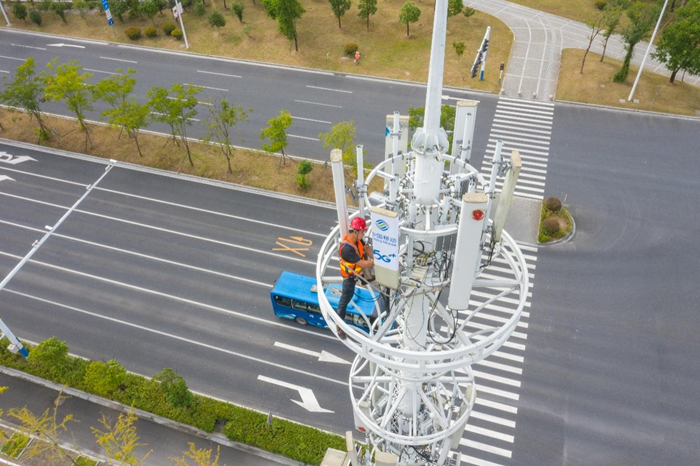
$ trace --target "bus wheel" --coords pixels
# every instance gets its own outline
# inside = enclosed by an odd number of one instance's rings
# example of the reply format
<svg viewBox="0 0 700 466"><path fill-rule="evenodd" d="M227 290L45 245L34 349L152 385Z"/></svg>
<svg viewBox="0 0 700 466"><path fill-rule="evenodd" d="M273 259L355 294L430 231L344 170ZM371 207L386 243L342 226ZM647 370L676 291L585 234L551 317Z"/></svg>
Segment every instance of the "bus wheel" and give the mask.
<svg viewBox="0 0 700 466"><path fill-rule="evenodd" d="M307 325L308 322L303 318L301 317L296 317L295 320L298 324L303 325Z"/></svg>

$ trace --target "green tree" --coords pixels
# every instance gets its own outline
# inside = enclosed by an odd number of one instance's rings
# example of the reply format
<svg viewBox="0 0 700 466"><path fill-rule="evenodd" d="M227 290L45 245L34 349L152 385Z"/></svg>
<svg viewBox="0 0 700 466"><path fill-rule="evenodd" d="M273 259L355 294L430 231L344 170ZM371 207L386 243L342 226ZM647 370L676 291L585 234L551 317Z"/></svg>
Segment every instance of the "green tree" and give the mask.
<svg viewBox="0 0 700 466"><path fill-rule="evenodd" d="M185 86L176 82L168 89L155 86L148 91L149 105L154 115L154 120L166 123L171 129L171 135L174 142L179 146L180 142L184 145L190 165L194 165L187 135L187 127L192 125L192 120L197 114L196 106L198 105L197 95L203 88L189 85Z"/></svg>
<svg viewBox="0 0 700 466"><path fill-rule="evenodd" d="M170 368L165 368L153 377L153 380L159 382L164 395L170 405L176 407L190 406L194 398L187 385L183 377Z"/></svg>
<svg viewBox="0 0 700 466"><path fill-rule="evenodd" d="M12 5L12 12L15 17L20 20L22 20L26 22L27 14L27 9L25 5L21 3L17 2Z"/></svg>
<svg viewBox="0 0 700 466"><path fill-rule="evenodd" d="M464 5L461 0L448 0L448 18L453 17L459 14L463 11L464 7Z"/></svg>
<svg viewBox="0 0 700 466"><path fill-rule="evenodd" d="M8 106L23 109L29 113L31 118L35 118L39 126L37 133L39 137L39 141L44 141L49 139L50 133L44 122L41 106L46 100L43 80L35 74L35 65L34 58L30 57L21 65L16 69L12 80L3 79L4 88L0 95L0 101Z"/></svg>
<svg viewBox="0 0 700 466"><path fill-rule="evenodd" d="M153 0L148 0L141 3L140 8L141 14L152 21L153 26L155 27L155 23L154 18L159 11L158 4Z"/></svg>
<svg viewBox="0 0 700 466"><path fill-rule="evenodd" d="M370 27L370 16L371 16L377 13L377 0L359 0L358 6L359 10L358 16L363 19L366 19L367 29L368 31Z"/></svg>
<svg viewBox="0 0 700 466"><path fill-rule="evenodd" d="M55 14L60 17L63 23L67 23L65 12L68 8L68 5L64 3L60 2L52 2L51 5L50 10Z"/></svg>
<svg viewBox="0 0 700 466"><path fill-rule="evenodd" d="M86 13L90 10L90 6L87 0L73 0L72 7L73 9L78 11L80 15L87 24L89 24Z"/></svg>
<svg viewBox="0 0 700 466"><path fill-rule="evenodd" d="M206 13L205 5L202 2L198 1L195 4L194 11L197 16L204 16Z"/></svg>
<svg viewBox="0 0 700 466"><path fill-rule="evenodd" d="M615 33L619 25L623 9L617 4L609 3L606 7L606 11L604 29L602 33L603 43L603 51L599 62L603 62L610 37Z"/></svg>
<svg viewBox="0 0 700 466"><path fill-rule="evenodd" d="M440 126L447 131L449 146L448 152L451 151L453 136L452 131L454 127L456 114L456 109L449 105L442 105L441 107ZM425 107L409 107L408 111L409 117L409 129L411 133L418 128L423 126L424 123Z"/></svg>
<svg viewBox="0 0 700 466"><path fill-rule="evenodd" d="M208 19L208 21L211 27L215 27L218 29L225 26L226 24L226 19L220 13L215 11L216 12L212 12Z"/></svg>
<svg viewBox="0 0 700 466"><path fill-rule="evenodd" d="M356 128L353 121L341 121L332 127L328 132L319 134L318 136L323 145L324 149L332 148L336 148L342 151L344 163L355 168L357 167L357 161L354 153L356 133Z"/></svg>
<svg viewBox="0 0 700 466"><path fill-rule="evenodd" d="M117 17L121 23L124 23L123 15L127 12L129 8L127 2L122 0L108 0L109 9L112 15Z"/></svg>
<svg viewBox="0 0 700 466"><path fill-rule="evenodd" d="M474 9L475 8L465 7L462 12L465 17L467 20L476 13L476 10Z"/></svg>
<svg viewBox="0 0 700 466"><path fill-rule="evenodd" d="M461 57L464 53L466 49L466 46L464 42L460 41L459 42L455 42L453 43L453 47L458 57L458 61Z"/></svg>
<svg viewBox="0 0 700 466"><path fill-rule="evenodd" d="M71 413L60 418L58 414L58 408L65 398L61 393L54 403L54 409L47 409L39 416L35 415L26 407L19 409L13 408L9 410L8 415L18 421L20 426L20 432L27 437L34 436L36 440L28 444L22 455L23 459L36 458L43 463L47 461L51 464L58 462L64 464L66 460L76 466L80 466L66 448L62 448L59 437L68 430L67 423L76 422Z"/></svg>
<svg viewBox="0 0 700 466"><path fill-rule="evenodd" d="M242 23L243 14L244 10L244 4L241 2L234 2L232 5L232 10L235 15L239 20Z"/></svg>
<svg viewBox="0 0 700 466"><path fill-rule="evenodd" d="M622 31L622 36L624 40L626 53L621 69L613 76L613 81L618 83L623 82L627 79L630 64L634 51L634 47L645 38L652 28L655 20L659 14L659 10L657 5L648 5L640 1L638 1L625 11L629 20L628 24Z"/></svg>
<svg viewBox="0 0 700 466"><path fill-rule="evenodd" d="M329 0L330 5L334 15L338 20L339 28L342 28L341 19L344 14L350 9L351 5L351 0Z"/></svg>
<svg viewBox="0 0 700 466"><path fill-rule="evenodd" d="M313 169L313 164L307 160L303 160L298 163L296 179L298 185L301 190L306 190L308 186L307 176Z"/></svg>
<svg viewBox="0 0 700 466"><path fill-rule="evenodd" d="M298 0L262 0L268 16L278 21L278 31L284 35L287 39L294 41L295 51L299 52L296 25L296 20L300 18L306 11Z"/></svg>
<svg viewBox="0 0 700 466"><path fill-rule="evenodd" d="M93 110L94 97L91 85L88 80L94 74L82 72L82 68L77 61L72 61L59 65L57 58L47 64L47 69L54 71L53 75L45 72L42 77L45 87L46 100L57 101L64 101L69 110L75 113L80 128L86 134L86 150L92 144L88 127L85 123L86 112Z"/></svg>
<svg viewBox="0 0 700 466"><path fill-rule="evenodd" d="M410 30L409 25L418 21L421 15L421 11L413 2L407 1L402 7L399 13L399 22L406 24L407 32L407 37L410 37Z"/></svg>
<svg viewBox="0 0 700 466"><path fill-rule="evenodd" d="M606 23L605 11L599 11L594 18L590 19L587 24L590 29L590 34L588 38L589 41L586 49L584 53L580 70L580 74L583 74L584 67L586 59L594 40L601 32L604 28Z"/></svg>
<svg viewBox="0 0 700 466"><path fill-rule="evenodd" d="M674 83L677 73L682 70L695 74L700 74L700 0L695 0L676 10L675 21L664 28L655 52L653 56L668 67L671 72L670 83Z"/></svg>
<svg viewBox="0 0 700 466"><path fill-rule="evenodd" d="M29 11L29 18L31 22L38 26L41 26L42 22L42 16L37 10L33 9Z"/></svg>
<svg viewBox="0 0 700 466"><path fill-rule="evenodd" d="M87 367L83 380L83 384L87 390L100 396L109 397L124 383L126 376L126 370L117 360L110 360L106 362L96 361L91 362Z"/></svg>
<svg viewBox="0 0 700 466"><path fill-rule="evenodd" d="M113 108L117 107L127 100L129 96L133 93L136 81L133 77L136 71L130 68L125 72L121 69L116 70L117 73L101 80L92 88L93 94L97 100L101 100L107 103Z"/></svg>
<svg viewBox="0 0 700 466"><path fill-rule="evenodd" d="M247 121L248 117L248 113L253 112L252 108L245 109L242 105L231 105L226 99L222 99L209 107L210 117L205 123L209 130L205 140L209 141L213 140L218 143L222 151L222 155L226 158L229 174L233 174L231 163L231 159L234 152L234 148L231 141L233 129L240 121Z"/></svg>
<svg viewBox="0 0 700 466"><path fill-rule="evenodd" d="M285 165L286 155L284 151L288 144L287 133L287 129L293 124L293 120L289 112L285 110L281 110L278 116L267 121L268 126L262 129L260 135L260 139L270 141L262 145L262 149L268 152L273 153L281 152L280 164Z"/></svg>
<svg viewBox="0 0 700 466"><path fill-rule="evenodd" d="M63 373L68 365L68 347L66 343L57 339L55 336L43 341L33 348L27 359L29 366L35 374L48 378L54 378L58 375Z"/></svg>
<svg viewBox="0 0 700 466"><path fill-rule="evenodd" d="M217 446L217 452L213 459L212 458L213 449L197 449L194 443L188 441L189 450L184 452L182 458L169 458L178 466L219 466L220 448L221 447ZM193 463L190 462L192 459Z"/></svg>
<svg viewBox="0 0 700 466"><path fill-rule="evenodd" d="M90 428L96 439L96 443L104 448L107 456L120 462L121 464L131 466L137 466L144 464L151 452L140 458L136 456L136 448L145 444L140 443L135 424L138 419L131 409L125 414L119 414L117 421L113 425L103 413L100 423L104 430L93 427Z"/></svg>

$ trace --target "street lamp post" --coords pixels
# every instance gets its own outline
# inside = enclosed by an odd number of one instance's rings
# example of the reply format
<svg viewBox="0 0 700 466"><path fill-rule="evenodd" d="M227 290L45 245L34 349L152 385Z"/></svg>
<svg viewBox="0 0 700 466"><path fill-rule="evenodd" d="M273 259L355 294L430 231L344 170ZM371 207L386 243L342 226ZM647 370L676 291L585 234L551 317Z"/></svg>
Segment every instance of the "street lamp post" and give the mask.
<svg viewBox="0 0 700 466"><path fill-rule="evenodd" d="M650 50L652 46L657 32L664 14L668 1L669 0L665 0L665 1L658 19L653 33L641 64L639 68L638 73L628 98L628 102L632 100L639 80L646 60L649 54Z"/></svg>
<svg viewBox="0 0 700 466"><path fill-rule="evenodd" d="M11 27L12 25L6 12L3 5L2 6L2 1L0 1L0 10L1 10L8 27Z"/></svg>

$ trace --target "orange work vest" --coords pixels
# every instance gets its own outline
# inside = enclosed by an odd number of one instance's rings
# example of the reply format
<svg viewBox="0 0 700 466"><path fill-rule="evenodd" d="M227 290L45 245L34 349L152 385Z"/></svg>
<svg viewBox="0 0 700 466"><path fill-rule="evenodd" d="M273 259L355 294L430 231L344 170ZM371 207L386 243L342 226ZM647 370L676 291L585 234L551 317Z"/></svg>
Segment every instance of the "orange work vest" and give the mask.
<svg viewBox="0 0 700 466"><path fill-rule="evenodd" d="M358 275L363 271L356 263L352 263L345 261L342 257L342 249L345 244L347 244L353 247L360 258L364 258L364 251L362 242L360 241L356 244L351 242L346 235L341 242L339 248L339 258L341 275L345 278L347 278L351 276Z"/></svg>

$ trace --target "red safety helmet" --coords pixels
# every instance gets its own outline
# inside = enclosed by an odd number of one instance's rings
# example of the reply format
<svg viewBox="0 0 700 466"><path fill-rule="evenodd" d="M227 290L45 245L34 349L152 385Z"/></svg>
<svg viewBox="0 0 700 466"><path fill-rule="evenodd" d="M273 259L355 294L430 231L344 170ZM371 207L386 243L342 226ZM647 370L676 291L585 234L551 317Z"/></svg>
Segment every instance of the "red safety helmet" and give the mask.
<svg viewBox="0 0 700 466"><path fill-rule="evenodd" d="M367 227L366 220L365 222L364 218L359 217L355 217L351 220L350 225L350 229L356 231L366 231Z"/></svg>

